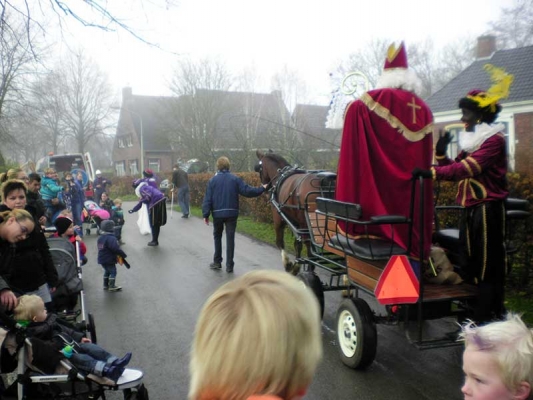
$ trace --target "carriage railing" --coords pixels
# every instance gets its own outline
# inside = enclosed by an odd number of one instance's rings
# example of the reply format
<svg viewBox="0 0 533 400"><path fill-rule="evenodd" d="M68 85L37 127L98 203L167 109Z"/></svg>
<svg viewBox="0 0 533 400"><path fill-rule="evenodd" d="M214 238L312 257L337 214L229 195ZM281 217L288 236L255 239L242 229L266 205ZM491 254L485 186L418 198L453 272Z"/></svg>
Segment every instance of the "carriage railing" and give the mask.
<svg viewBox="0 0 533 400"><path fill-rule="evenodd" d="M367 220L361 220L362 211L360 205L318 197L316 201L316 214L324 216L326 220L325 222L324 241L329 245L343 252L365 260L383 260L399 254L408 254L409 250L394 243L396 225L405 225L410 226L411 221L408 217L399 215L388 215L374 216ZM372 227L376 227L388 224L391 228L391 238L378 237L370 231ZM346 235L354 229L362 232L354 236Z"/></svg>

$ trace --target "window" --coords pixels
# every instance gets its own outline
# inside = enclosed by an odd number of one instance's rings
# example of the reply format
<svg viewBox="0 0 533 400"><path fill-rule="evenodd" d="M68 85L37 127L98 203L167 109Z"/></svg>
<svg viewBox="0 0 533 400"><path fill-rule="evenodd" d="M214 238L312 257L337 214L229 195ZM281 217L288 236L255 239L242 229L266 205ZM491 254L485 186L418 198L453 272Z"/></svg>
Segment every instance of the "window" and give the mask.
<svg viewBox="0 0 533 400"><path fill-rule="evenodd" d="M155 173L160 172L160 159L149 159L149 169L150 169L155 172Z"/></svg>
<svg viewBox="0 0 533 400"><path fill-rule="evenodd" d="M138 168L137 160L130 160L129 164L130 170L130 174L133 176L138 174L139 173Z"/></svg>
<svg viewBox="0 0 533 400"><path fill-rule="evenodd" d="M130 136L128 136L126 140L127 142L127 147L132 147L133 145L132 137Z"/></svg>
<svg viewBox="0 0 533 400"><path fill-rule="evenodd" d="M118 146L119 148L123 148L125 147L124 140L123 138L118 138Z"/></svg>
<svg viewBox="0 0 533 400"><path fill-rule="evenodd" d="M119 176L125 176L125 165L124 161L120 161L115 163L115 167L116 175Z"/></svg>

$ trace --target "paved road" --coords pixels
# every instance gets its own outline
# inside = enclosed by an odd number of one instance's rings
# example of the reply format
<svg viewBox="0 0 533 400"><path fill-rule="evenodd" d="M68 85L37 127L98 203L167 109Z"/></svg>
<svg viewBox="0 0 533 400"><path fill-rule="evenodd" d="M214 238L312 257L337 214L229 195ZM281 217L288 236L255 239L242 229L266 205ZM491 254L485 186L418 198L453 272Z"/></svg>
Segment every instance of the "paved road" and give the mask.
<svg viewBox="0 0 533 400"><path fill-rule="evenodd" d="M136 226L136 214L126 216L126 224L123 231L124 249L132 266L131 270L120 267L117 282L125 289L117 294L102 291L102 268L96 264L96 235L86 236L89 262L84 268L84 278L87 307L95 316L99 343L118 355L131 350L134 354L131 365L145 371L145 382L153 400L185 400L187 396L189 351L196 319L203 302L216 288L234 277L223 272L212 271L207 267L212 259L213 248L211 227L206 227L200 218L180 219L180 213L175 213L162 230L159 247L146 247L149 237L140 235ZM419 351L407 343L403 333L396 327L378 326L378 352L375 362L365 371L355 371L343 366L337 354L334 318L341 295L334 293L326 293L326 308L323 327L324 359L308 392L306 400L349 399L365 400L382 399L461 399L461 352L459 348ZM260 268L280 269L280 256L276 249L243 236L236 235L235 276ZM111 399L119 399L118 395L112 393ZM125 204L125 210L129 209L134 204Z"/></svg>

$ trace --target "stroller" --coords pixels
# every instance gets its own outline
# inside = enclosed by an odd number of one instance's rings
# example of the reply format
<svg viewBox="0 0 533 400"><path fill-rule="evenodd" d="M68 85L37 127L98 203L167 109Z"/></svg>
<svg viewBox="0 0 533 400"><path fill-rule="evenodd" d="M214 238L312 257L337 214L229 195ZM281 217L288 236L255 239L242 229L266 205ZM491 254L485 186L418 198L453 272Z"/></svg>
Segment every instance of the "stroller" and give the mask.
<svg viewBox="0 0 533 400"><path fill-rule="evenodd" d="M59 237L49 237L47 240L54 264L58 273L59 283L55 291L52 295L52 299L53 305L59 317L66 321L74 323L77 328L85 332L89 332L92 342L97 343L96 331L94 317L91 313L86 315L83 287L79 246L77 242L75 247L67 239Z"/></svg>
<svg viewBox="0 0 533 400"><path fill-rule="evenodd" d="M143 372L135 369L126 369L116 383L106 378L82 373L59 353L44 342L27 336L24 328L2 310L0 314L0 337L1 345L0 362L2 377L0 381L0 399L7 399L106 399L105 392L109 390L116 391L121 390L125 400L148 400L148 393L142 382Z"/></svg>
<svg viewBox="0 0 533 400"><path fill-rule="evenodd" d="M84 202L83 219L83 227L87 235L91 235L91 229L96 228L98 235L100 232L100 225L102 220L110 219L110 215L108 211L102 208L95 202L91 200L87 200Z"/></svg>

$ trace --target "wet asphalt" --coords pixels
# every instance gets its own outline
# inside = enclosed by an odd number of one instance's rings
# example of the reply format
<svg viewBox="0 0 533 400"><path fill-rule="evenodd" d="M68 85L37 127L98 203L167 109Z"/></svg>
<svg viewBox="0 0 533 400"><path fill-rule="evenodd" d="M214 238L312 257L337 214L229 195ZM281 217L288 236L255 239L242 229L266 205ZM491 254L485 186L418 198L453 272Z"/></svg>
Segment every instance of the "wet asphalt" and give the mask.
<svg viewBox="0 0 533 400"><path fill-rule="evenodd" d="M198 314L206 298L222 284L249 271L259 269L281 269L280 255L278 249L238 234L236 238L235 274L228 274L224 271L213 271L208 268L213 256L212 226L207 227L200 218L181 219L181 212L174 211L166 226L162 227L159 247L147 247L150 237L140 235L136 224L137 214L126 214L126 223L123 230L124 250L127 254L131 269L120 266L116 283L124 288L121 292L111 293L102 290L102 268L97 264L96 231L85 237L89 261L83 268L83 274L86 309L94 315L99 344L121 357L128 350L134 352L130 366L144 370L144 380L152 400L187 399L189 377L188 368L190 347ZM322 327L324 350L324 357L305 398L311 400L344 399L348 400L411 399L453 400L462 398L460 388L462 380L461 363L462 348L449 348L421 351L409 344L403 331L397 326L378 325L378 347L375 362L363 372L345 367L340 360L336 344L335 317L338 306L342 299L339 292L328 292L326 296L326 308ZM451 321L430 322L435 330L454 330ZM120 393L110 393L109 399L122 399ZM370 298L366 297L372 308L379 309ZM135 203L125 203L124 209L128 210Z"/></svg>

